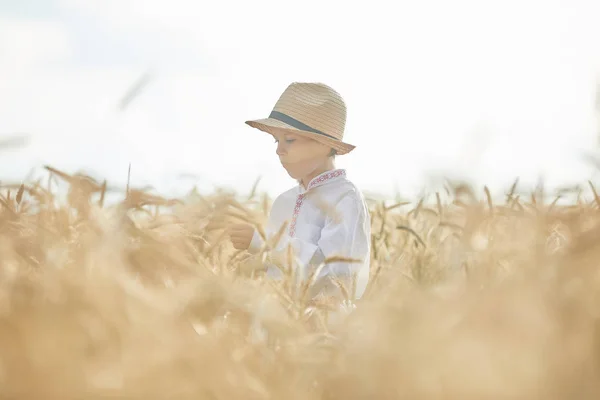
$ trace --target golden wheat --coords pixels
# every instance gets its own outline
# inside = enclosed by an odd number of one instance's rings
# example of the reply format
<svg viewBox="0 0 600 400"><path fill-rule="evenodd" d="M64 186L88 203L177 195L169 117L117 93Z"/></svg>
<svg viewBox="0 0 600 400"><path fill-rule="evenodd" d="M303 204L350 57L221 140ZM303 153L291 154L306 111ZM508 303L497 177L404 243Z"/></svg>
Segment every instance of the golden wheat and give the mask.
<svg viewBox="0 0 600 400"><path fill-rule="evenodd" d="M371 202L372 229L371 280L366 295L359 301L352 300L353 289L338 281L346 298L347 312L340 312L327 298L310 299L317 270L299 287L291 254L279 264L286 278L276 283L262 276L273 240L254 256L232 249L224 229L228 223L244 221L262 229L271 200L254 186L249 197L222 192L201 195L196 191L182 199L167 199L127 186L120 203L106 205L107 182L48 168L51 178L46 188L41 181L3 186L0 198L0 394L6 398L72 398L283 399L448 398L591 399L600 397L600 276L597 259L600 254L599 200L592 183L593 201L567 206L545 204L540 193L534 193L529 204L516 191L516 181L502 204L493 202L487 186L480 201L470 186L450 187L451 201L444 203L437 192L432 208L421 200L410 210L408 202ZM49 183L58 178L69 186L64 201L54 194Z"/></svg>

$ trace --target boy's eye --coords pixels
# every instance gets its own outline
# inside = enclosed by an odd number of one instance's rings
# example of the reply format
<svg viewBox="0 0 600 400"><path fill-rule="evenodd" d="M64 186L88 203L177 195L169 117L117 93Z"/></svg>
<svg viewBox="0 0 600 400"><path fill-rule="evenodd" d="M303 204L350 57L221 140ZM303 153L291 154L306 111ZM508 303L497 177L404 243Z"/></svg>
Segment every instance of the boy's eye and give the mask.
<svg viewBox="0 0 600 400"><path fill-rule="evenodd" d="M285 142L289 144L294 142L297 139L287 139L286 137ZM277 143L280 141L276 138L274 138L274 142Z"/></svg>

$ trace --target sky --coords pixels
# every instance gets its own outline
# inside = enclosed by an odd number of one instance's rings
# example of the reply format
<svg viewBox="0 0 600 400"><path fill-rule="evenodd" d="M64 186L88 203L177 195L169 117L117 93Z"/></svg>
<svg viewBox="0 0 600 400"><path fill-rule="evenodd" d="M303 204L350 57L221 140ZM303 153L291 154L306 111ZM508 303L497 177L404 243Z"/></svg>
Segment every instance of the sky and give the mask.
<svg viewBox="0 0 600 400"><path fill-rule="evenodd" d="M133 186L153 185L159 192L177 194L196 185L203 191L218 186L247 191L260 175L260 188L275 195L295 184L278 163L272 137L244 124L246 120L266 117L289 82L322 81L342 93L349 110L344 140L357 146L352 153L337 158L337 164L362 191L411 196L446 177L466 180L501 192L518 177L525 183L544 178L551 187L595 177L593 169L580 158L583 152L597 152L599 131L594 107L596 86L600 78L600 3L596 0L470 0L380 1L363 2L306 0L299 2L262 0L205 2L186 0L0 0L0 140L20 134L28 135L28 146L17 150L0 149L1 181L19 181L48 164L71 173L83 172L116 185L125 185L129 163ZM124 110L118 108L123 96L146 73L151 78Z"/></svg>

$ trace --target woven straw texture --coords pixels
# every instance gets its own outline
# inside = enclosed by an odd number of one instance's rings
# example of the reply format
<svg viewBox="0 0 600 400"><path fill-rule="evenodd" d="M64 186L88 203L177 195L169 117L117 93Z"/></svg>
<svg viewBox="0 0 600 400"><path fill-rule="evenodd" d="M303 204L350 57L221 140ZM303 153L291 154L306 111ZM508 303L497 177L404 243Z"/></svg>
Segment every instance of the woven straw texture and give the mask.
<svg viewBox="0 0 600 400"><path fill-rule="evenodd" d="M343 142L347 111L345 103L340 94L330 87L320 83L291 83L280 97L273 109L274 112L283 114L321 133L316 133L309 130L294 126L288 123L272 117L245 122L250 126L271 134L277 131L292 133L311 138L335 149L338 155L346 154L353 150L356 146Z"/></svg>

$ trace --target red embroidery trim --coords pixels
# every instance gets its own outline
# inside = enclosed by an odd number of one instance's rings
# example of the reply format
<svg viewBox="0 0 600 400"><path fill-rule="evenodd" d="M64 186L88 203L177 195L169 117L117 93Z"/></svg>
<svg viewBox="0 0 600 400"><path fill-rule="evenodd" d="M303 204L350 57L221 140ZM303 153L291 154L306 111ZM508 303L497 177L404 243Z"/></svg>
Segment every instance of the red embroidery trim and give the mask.
<svg viewBox="0 0 600 400"><path fill-rule="evenodd" d="M323 174L313 180L309 183L307 191L315 187L319 186L330 179L335 178L342 176L345 176L346 174L345 170L340 169L338 170L334 170Z"/></svg>
<svg viewBox="0 0 600 400"><path fill-rule="evenodd" d="M311 181L308 186L307 192L312 189L316 187L320 186L331 179L346 175L345 170L340 169L338 170L334 170L323 174ZM307 193L303 193L298 195L293 213L291 222L289 228L289 236L294 238L296 231L296 227L297 219L305 197Z"/></svg>
<svg viewBox="0 0 600 400"><path fill-rule="evenodd" d="M291 223L289 229L289 234L290 238L295 236L296 226L297 219L305 196L305 194L300 194L297 199L293 214Z"/></svg>

